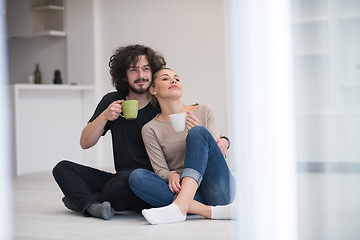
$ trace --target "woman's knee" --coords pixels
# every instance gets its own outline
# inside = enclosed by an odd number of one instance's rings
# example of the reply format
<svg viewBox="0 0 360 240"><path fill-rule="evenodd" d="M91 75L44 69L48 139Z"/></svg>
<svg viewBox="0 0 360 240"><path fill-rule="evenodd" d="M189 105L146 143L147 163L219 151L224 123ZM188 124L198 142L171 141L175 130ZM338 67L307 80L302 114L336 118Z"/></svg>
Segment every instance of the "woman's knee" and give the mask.
<svg viewBox="0 0 360 240"><path fill-rule="evenodd" d="M187 136L187 140L192 139L197 139L201 137L207 136L209 134L211 135L207 129L205 127L201 126L196 126L192 128L191 128Z"/></svg>
<svg viewBox="0 0 360 240"><path fill-rule="evenodd" d="M192 127L189 132L189 134L202 134L207 131L208 131L205 127L198 125L199 126Z"/></svg>
<svg viewBox="0 0 360 240"><path fill-rule="evenodd" d="M134 169L130 174L129 178L129 182L130 188L136 187L139 183L143 182L142 180L147 176L148 176L150 171L145 169Z"/></svg>

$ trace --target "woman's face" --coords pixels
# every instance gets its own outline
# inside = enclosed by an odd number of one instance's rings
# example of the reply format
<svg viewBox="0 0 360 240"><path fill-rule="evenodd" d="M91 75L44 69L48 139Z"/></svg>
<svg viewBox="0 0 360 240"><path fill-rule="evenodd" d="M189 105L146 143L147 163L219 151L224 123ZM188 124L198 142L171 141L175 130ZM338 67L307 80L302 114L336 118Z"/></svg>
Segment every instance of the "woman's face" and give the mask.
<svg viewBox="0 0 360 240"><path fill-rule="evenodd" d="M153 80L155 85L151 87L150 92L151 94L156 96L158 99L161 98L180 98L182 94L182 85L179 77L175 72L170 69L162 69L155 74L155 78Z"/></svg>

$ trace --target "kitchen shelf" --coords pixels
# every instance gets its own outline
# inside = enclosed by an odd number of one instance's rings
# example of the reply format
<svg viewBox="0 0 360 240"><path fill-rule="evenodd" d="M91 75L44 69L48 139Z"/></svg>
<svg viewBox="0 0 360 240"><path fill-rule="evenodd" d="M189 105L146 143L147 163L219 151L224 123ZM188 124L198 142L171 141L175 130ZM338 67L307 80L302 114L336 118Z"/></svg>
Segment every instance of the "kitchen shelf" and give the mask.
<svg viewBox="0 0 360 240"><path fill-rule="evenodd" d="M63 90L70 91L75 91L84 90L86 91L95 89L95 87L91 85L81 85L61 84L14 84L10 86L12 86L17 89L20 90L54 90L65 91Z"/></svg>
<svg viewBox="0 0 360 240"><path fill-rule="evenodd" d="M64 6L52 5L46 5L44 6L32 7L31 10L34 11L64 11L65 9L65 7Z"/></svg>

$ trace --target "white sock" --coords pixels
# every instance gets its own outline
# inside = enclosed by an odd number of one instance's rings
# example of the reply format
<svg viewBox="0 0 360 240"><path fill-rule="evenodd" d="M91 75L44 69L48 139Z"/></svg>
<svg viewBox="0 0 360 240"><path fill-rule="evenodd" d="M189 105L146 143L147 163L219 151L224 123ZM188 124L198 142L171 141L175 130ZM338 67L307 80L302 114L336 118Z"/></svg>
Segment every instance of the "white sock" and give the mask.
<svg viewBox="0 0 360 240"><path fill-rule="evenodd" d="M149 223L153 224L163 224L170 223L181 222L186 220L186 215L182 215L182 214L179 208L173 203L169 205L164 207L147 209L142 210L143 215Z"/></svg>
<svg viewBox="0 0 360 240"><path fill-rule="evenodd" d="M236 217L236 212L235 205L233 204L227 204L229 205L214 206L212 207L211 214L211 219L235 219Z"/></svg>

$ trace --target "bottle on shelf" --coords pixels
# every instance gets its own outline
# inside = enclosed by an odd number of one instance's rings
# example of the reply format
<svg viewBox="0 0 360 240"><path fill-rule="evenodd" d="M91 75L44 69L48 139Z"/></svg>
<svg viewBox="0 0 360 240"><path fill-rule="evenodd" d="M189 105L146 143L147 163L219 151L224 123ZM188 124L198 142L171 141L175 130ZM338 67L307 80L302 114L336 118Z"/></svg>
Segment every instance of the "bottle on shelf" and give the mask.
<svg viewBox="0 0 360 240"><path fill-rule="evenodd" d="M34 73L34 80L35 84L41 84L41 73L39 68L39 64L36 64L36 67Z"/></svg>
<svg viewBox="0 0 360 240"><path fill-rule="evenodd" d="M62 84L61 74L60 70L55 70L54 74L54 78L53 83L56 84Z"/></svg>

